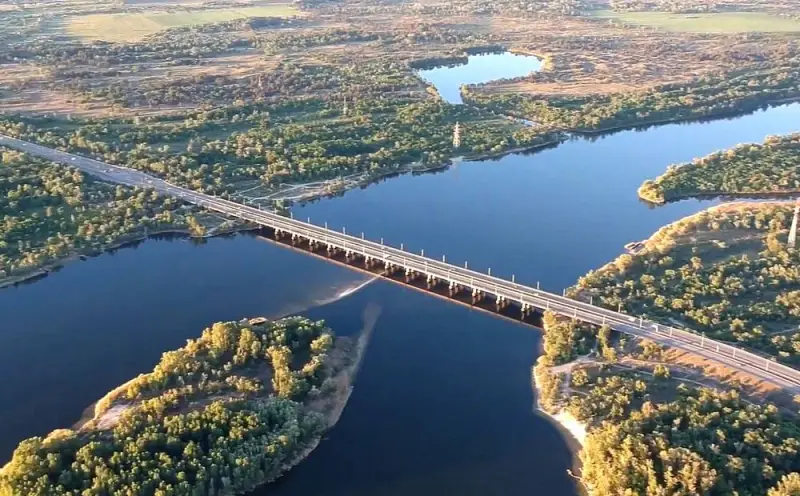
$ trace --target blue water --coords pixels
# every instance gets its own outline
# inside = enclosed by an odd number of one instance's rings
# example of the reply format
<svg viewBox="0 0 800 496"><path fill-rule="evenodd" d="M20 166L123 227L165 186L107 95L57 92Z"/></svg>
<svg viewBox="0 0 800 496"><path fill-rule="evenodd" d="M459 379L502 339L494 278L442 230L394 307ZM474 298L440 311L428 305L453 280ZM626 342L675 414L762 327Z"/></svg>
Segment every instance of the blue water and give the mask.
<svg viewBox="0 0 800 496"><path fill-rule="evenodd" d="M360 330L364 312L381 312L351 400L338 424L308 459L277 483L256 494L361 496L384 495L574 495L577 489L566 471L572 460L565 440L550 423L533 413L529 371L536 358L539 335L535 331L386 282L376 282L343 299L320 305L365 279L359 274L251 236L242 235L205 242L158 240L74 264L38 282L0 291L0 450L0 459L7 459L19 440L73 424L86 406L119 383L151 368L163 351L179 346L213 321L259 315L276 316L295 311L326 320L344 335ZM295 214L393 243L484 269L557 291L616 256L626 242L644 238L663 225L712 204L693 199L653 209L638 201L635 190L643 180L661 173L668 165L741 143L799 130L800 105L789 105L735 119L620 132L591 141L578 139L532 155L514 155L491 161L462 163L440 174L401 177L295 209Z"/></svg>
<svg viewBox="0 0 800 496"><path fill-rule="evenodd" d="M441 97L448 103L457 104L463 104L459 88L463 84L477 84L502 79L525 76L540 69L542 64L540 59L534 56L520 55L508 52L500 54L473 55L468 57L468 64L452 67L442 67L418 71L419 76L437 89Z"/></svg>

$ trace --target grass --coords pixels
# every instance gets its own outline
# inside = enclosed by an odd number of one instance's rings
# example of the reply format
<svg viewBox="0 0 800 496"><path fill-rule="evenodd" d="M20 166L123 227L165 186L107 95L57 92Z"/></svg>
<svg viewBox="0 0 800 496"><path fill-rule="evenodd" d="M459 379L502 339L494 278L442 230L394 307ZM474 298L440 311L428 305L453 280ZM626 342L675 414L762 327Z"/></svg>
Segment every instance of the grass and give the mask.
<svg viewBox="0 0 800 496"><path fill-rule="evenodd" d="M65 22L67 34L87 40L101 40L117 42L126 42L139 40L146 36L169 28L192 25L226 21L250 17L266 16L273 17L286 17L298 14L298 10L291 4L276 4L268 6L203 10L190 10L175 12L132 13L114 14L96 14L67 18Z"/></svg>
<svg viewBox="0 0 800 496"><path fill-rule="evenodd" d="M791 32L800 31L800 21L769 14L757 12L729 12L694 14L678 14L663 12L616 12L608 10L595 11L594 17L612 19L632 24L662 29L675 32L724 33L759 32Z"/></svg>

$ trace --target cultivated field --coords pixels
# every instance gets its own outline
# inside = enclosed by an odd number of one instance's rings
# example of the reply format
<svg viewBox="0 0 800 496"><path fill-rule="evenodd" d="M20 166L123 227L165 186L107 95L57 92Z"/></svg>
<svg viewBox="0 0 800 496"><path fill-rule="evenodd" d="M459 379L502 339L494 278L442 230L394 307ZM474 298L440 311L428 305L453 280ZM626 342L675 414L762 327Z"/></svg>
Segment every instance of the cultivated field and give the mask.
<svg viewBox="0 0 800 496"><path fill-rule="evenodd" d="M288 17L300 13L292 4L275 4L270 6L201 10L178 10L158 12L110 14L97 14L68 18L64 20L64 26L67 33L78 38L89 40L100 40L122 42L138 40L146 36L169 28L226 21L251 17Z"/></svg>
<svg viewBox="0 0 800 496"><path fill-rule="evenodd" d="M800 32L800 21L771 14L756 12L731 12L680 14L654 11L642 12L616 12L609 10L602 10L595 13L596 17L612 19L626 23L678 32L713 33L775 32Z"/></svg>

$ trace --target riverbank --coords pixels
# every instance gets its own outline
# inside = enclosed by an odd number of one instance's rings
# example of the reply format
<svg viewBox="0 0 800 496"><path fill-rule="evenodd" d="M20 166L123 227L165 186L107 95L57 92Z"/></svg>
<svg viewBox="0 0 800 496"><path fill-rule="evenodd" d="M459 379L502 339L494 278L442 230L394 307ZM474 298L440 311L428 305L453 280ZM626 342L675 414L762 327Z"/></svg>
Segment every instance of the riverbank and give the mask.
<svg viewBox="0 0 800 496"><path fill-rule="evenodd" d="M675 202L692 199L701 200L713 200L718 199L731 202L745 202L749 200L776 201L786 201L795 197L800 196L800 189L776 192L743 191L735 193L723 192L712 192L697 194L683 194L672 196L663 200L659 201L648 198L639 193L639 198L651 205L660 206Z"/></svg>
<svg viewBox="0 0 800 496"><path fill-rule="evenodd" d="M793 104L800 102L800 96L797 97L782 99L764 103L754 108L741 108L694 116L665 118L658 118L650 120L646 119L639 120L634 123L611 125L593 129L570 129L566 131L582 136L594 136L632 130L645 130L652 127L673 124L689 124L707 122L722 119L736 118L752 114L761 110L766 110L770 108Z"/></svg>
<svg viewBox="0 0 800 496"><path fill-rule="evenodd" d="M532 374L532 382L535 398L535 409L538 413L547 418L568 435L573 444L573 454L577 457L584 446L588 432L588 424L580 421L562 406L569 399L569 378L572 366L578 363L578 360L555 367L548 367L538 363ZM543 385L542 375L546 375L559 377L559 390L556 406L549 411L540 399L546 394Z"/></svg>
<svg viewBox="0 0 800 496"><path fill-rule="evenodd" d="M768 275L793 273L797 262L789 234L795 202L789 201L743 201L717 205L662 226L651 235L636 254L624 253L597 269L589 272L566 292L572 298L593 298L595 303L608 308L619 307L628 314L646 313L655 320L675 322L718 341L730 342L790 366L800 363L797 353L800 334L792 330L800 323L797 318L800 307L793 278ZM701 296L693 288L712 288Z"/></svg>
<svg viewBox="0 0 800 496"><path fill-rule="evenodd" d="M443 163L434 165L424 165L417 163L372 173L355 174L341 179L346 183L339 185L335 185L330 181L317 181L310 183L286 185L291 188L303 188L310 184L316 185L299 195L293 196L275 196L278 192L262 197L248 197L248 201L268 200L273 201L279 200L300 206L320 200L340 196L354 189L365 188L390 178L397 177L407 174L417 175L432 174L445 171L461 162L473 162L498 159L511 155L529 153L557 146L568 139L567 135L561 134L559 136L544 142L528 146L516 147L497 152L473 153L455 156Z"/></svg>
<svg viewBox="0 0 800 496"><path fill-rule="evenodd" d="M347 359L349 363L327 380L329 391L307 405L309 409L322 415L324 419L326 432L333 428L339 420L353 392L355 380L380 312L376 307L369 307L364 316L365 324L362 330L351 349L343 350L342 342L349 342L349 338L339 338L340 342L339 350L344 354L335 360ZM289 470L307 458L319 445L323 441L324 432L295 458L283 466L284 474Z"/></svg>
<svg viewBox="0 0 800 496"><path fill-rule="evenodd" d="M271 200L284 200L301 205L322 199L340 196L353 189L364 188L389 178L406 174L423 174L441 172L462 161L477 161L501 158L508 155L527 152L555 146L564 141L564 135L554 139L531 146L517 147L499 152L461 155L441 164L426 166L415 164L354 178L353 182L338 189L331 189L330 184L323 182L317 187L296 198L275 198ZM237 226L218 229L213 229L207 234L197 235L187 228L168 228L127 237L101 249L90 249L80 250L65 257L52 261L21 274L0 278L0 289L38 280L64 267L72 262L97 256L136 244L154 237L172 235L198 239L205 239L223 235L252 230L252 226Z"/></svg>
<svg viewBox="0 0 800 496"><path fill-rule="evenodd" d="M779 198L800 193L800 175L795 168L800 156L800 132L785 135L768 136L760 143L744 143L672 166L654 178L645 180L638 189L639 197L656 205L691 197L704 198L720 196L735 198Z"/></svg>
<svg viewBox="0 0 800 496"><path fill-rule="evenodd" d="M62 269L68 264L80 260L84 260L129 247L150 239L162 236L169 236L184 237L192 239L207 239L250 230L254 228L248 226L234 227L213 230L213 232L202 235L193 234L188 228L169 228L140 234L126 238L99 250L82 250L33 269L29 272L0 279L0 289L36 281Z"/></svg>

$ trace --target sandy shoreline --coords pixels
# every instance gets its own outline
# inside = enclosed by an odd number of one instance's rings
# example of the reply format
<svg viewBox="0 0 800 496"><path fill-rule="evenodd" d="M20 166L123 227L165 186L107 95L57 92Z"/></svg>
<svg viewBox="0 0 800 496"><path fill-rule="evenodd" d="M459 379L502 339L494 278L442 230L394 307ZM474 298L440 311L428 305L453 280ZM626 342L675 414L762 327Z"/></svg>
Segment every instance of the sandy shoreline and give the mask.
<svg viewBox="0 0 800 496"><path fill-rule="evenodd" d="M555 422L561 429L569 433L570 436L582 449L585 443L588 432L586 424L581 422L565 409L561 410L555 414L552 414L537 406L538 412Z"/></svg>
<svg viewBox="0 0 800 496"><path fill-rule="evenodd" d="M319 405L309 405L309 408L323 414L326 426L324 433L314 440L297 456L283 466L283 473L277 477L283 476L292 468L301 462L313 452L325 436L335 425L339 420L353 391L355 380L376 322L380 314L380 310L376 308L367 308L364 315L364 326L355 343L352 359L349 365L330 378L330 382L334 385L335 389L331 394L324 398Z"/></svg>
<svg viewBox="0 0 800 496"><path fill-rule="evenodd" d="M578 482L577 487L582 495L592 496L592 491L585 484L579 475L581 471L581 453L585 445L588 434L588 424L577 419L564 407L559 405L558 411L550 414L542 405L540 399L542 395L541 388L536 378L536 373L532 373L532 385L535 395L534 412L550 421L562 434L573 456L572 467L567 469L567 473ZM549 374L553 367L548 367L545 373Z"/></svg>

